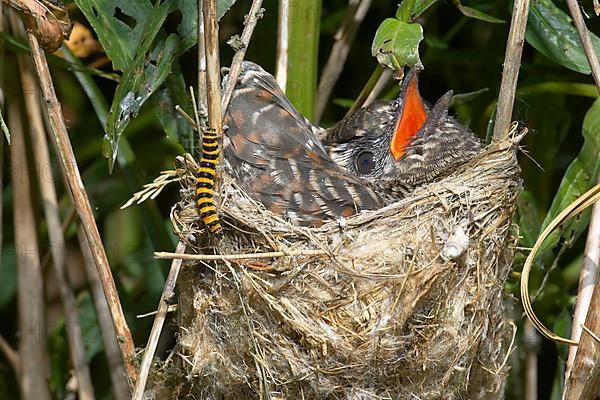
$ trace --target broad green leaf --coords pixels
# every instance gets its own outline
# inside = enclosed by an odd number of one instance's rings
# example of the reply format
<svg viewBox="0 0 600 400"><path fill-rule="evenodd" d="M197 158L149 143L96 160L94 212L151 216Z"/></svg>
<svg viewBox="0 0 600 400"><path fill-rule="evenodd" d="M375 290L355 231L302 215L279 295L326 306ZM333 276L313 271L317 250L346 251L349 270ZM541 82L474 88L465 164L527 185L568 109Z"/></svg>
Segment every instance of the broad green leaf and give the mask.
<svg viewBox="0 0 600 400"><path fill-rule="evenodd" d="M173 0L171 11L173 13L179 13L181 17L181 21L177 28L177 32L182 40L181 45L180 52L186 51L197 43L198 36L197 32L198 24L198 6L197 1L183 0ZM237 0L217 0L217 15L219 21L231 7L235 4Z"/></svg>
<svg viewBox="0 0 600 400"><path fill-rule="evenodd" d="M400 70L406 65L411 67L420 63L418 47L423 37L423 30L421 25L416 23L406 23L394 18L388 18L383 21L379 27L375 35L372 46L372 55L377 58L378 62L383 65L396 70Z"/></svg>
<svg viewBox="0 0 600 400"><path fill-rule="evenodd" d="M540 52L555 62L569 69L585 74L590 74L590 68L582 48L577 31L571 23L570 17L550 0L537 0L532 3L529 15L529 21L527 26L526 37L527 42ZM597 54L600 54L600 38L590 32L592 43Z"/></svg>
<svg viewBox="0 0 600 400"><path fill-rule="evenodd" d="M158 91L156 96L154 96L155 113L167 135L173 142L183 145L184 151L194 154L197 148L199 138L188 121L184 118L174 109L177 104L189 115L193 115L193 108L191 104L190 97L186 90L185 82L178 63L173 63L173 73L165 80L165 88Z"/></svg>
<svg viewBox="0 0 600 400"><path fill-rule="evenodd" d="M318 53L320 33L321 9L321 1L307 0L295 0L293 4L296 11L300 10L300 16L290 17L288 22L289 32L289 40L286 94L294 106L299 112L310 120L315 116L315 101L317 92L318 76Z"/></svg>
<svg viewBox="0 0 600 400"><path fill-rule="evenodd" d="M107 133L104 145L104 153L109 159L109 170L113 168L118 149L119 138L131 119L135 117L143 105L160 86L171 72L171 66L176 57L197 43L198 14L197 3L181 0L159 3L153 6L149 0L140 0L132 3L127 1L77 0L80 7L96 31L101 42L115 67L124 72L112 103L106 128ZM160 31L167 17L172 14L181 19L177 27L177 34L170 34L165 40ZM235 0L218 1L217 15L220 19L233 4Z"/></svg>
<svg viewBox="0 0 600 400"><path fill-rule="evenodd" d="M134 58L145 31L145 22L152 13L154 8L149 0L140 0L130 1L122 0L118 1L110 0L74 0L77 5L92 26L103 48L113 64L115 69L123 71L130 65Z"/></svg>
<svg viewBox="0 0 600 400"><path fill-rule="evenodd" d="M517 91L518 96L525 96L533 94L545 93L562 94L595 98L599 96L597 87L593 84L578 83L570 82L542 82L519 87Z"/></svg>
<svg viewBox="0 0 600 400"><path fill-rule="evenodd" d="M579 153L566 170L558 191L542 224L541 231L567 206L596 183L600 169L600 113L600 99L597 99L587 113L584 119L582 132L584 139L584 143ZM585 230L589 221L590 211L588 210L576 218L572 219L561 226L560 231L555 231L545 240L538 253L538 258L556 246L562 237L570 244Z"/></svg>
<svg viewBox="0 0 600 400"><path fill-rule="evenodd" d="M237 0L217 0L217 9L218 19L220 20L229 9L235 4ZM178 0L188 4L191 3L195 4L195 2L192 2L184 0Z"/></svg>
<svg viewBox="0 0 600 400"><path fill-rule="evenodd" d="M533 247L540 231L541 219L538 214L535 199L531 192L524 190L522 190L517 201L517 211L516 218L519 228L519 233L521 238L519 242L522 247Z"/></svg>
<svg viewBox="0 0 600 400"><path fill-rule="evenodd" d="M454 0L454 4L459 10L462 14L468 17L482 21L492 23L504 23L505 21L492 16L486 13L471 7L465 6L458 0Z"/></svg>
<svg viewBox="0 0 600 400"><path fill-rule="evenodd" d="M159 88L171 71L171 65L177 53L177 48L179 44L179 38L173 34L166 39L160 51L153 51L152 54L140 53L133 64L127 70L123 76L117 88L109 114L107 125L107 136L105 146L105 154L109 159L109 166L112 171L118 148L118 140L130 120L137 115L142 106L155 91Z"/></svg>
<svg viewBox="0 0 600 400"><path fill-rule="evenodd" d="M413 20L421 15L431 6L439 0L416 0L412 5L412 10L410 11L411 19ZM401 20L402 18L409 11L405 9L412 4L408 0L403 0L398 9L396 13L396 18Z"/></svg>
<svg viewBox="0 0 600 400"><path fill-rule="evenodd" d="M82 62L73 55L66 46L63 46L63 56L76 67L74 73L84 91L87 95L101 125L105 127L108 113L108 106L104 97L98 86L88 73L82 68ZM143 216L143 222L146 228L146 231L152 242L155 248L165 248L172 244L167 231L163 225L161 216L157 206L154 202L143 202L139 207ZM130 193L133 193L139 189L142 181L139 175L139 169L136 165L136 158L126 138L121 138L117 160L118 163L127 178L126 180ZM178 70L178 76L182 76Z"/></svg>
<svg viewBox="0 0 600 400"><path fill-rule="evenodd" d="M198 11L197 1L181 0L176 0L153 6L153 2L149 0L74 0L92 26L108 56L117 70L125 71L137 55L140 42L144 39L146 22L157 7L168 8L170 13L179 13L181 21L176 29L181 39L181 47L180 52L187 50L197 43ZM219 20L237 0L218 0L217 5L217 15Z"/></svg>

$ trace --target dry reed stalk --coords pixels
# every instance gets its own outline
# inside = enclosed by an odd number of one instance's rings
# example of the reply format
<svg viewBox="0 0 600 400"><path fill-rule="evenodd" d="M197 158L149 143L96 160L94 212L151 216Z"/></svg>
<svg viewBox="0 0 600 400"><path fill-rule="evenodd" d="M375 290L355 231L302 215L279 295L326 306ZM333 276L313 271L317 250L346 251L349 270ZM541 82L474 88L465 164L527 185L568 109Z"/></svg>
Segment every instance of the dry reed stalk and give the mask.
<svg viewBox="0 0 600 400"><path fill-rule="evenodd" d="M501 140L507 137L511 121L516 90L519 71L521 66L521 58L524 41L529 9L530 0L515 0L513 10L503 67L502 76L496 114L493 136L494 141Z"/></svg>
<svg viewBox="0 0 600 400"><path fill-rule="evenodd" d="M21 363L18 352L12 348L2 335L0 335L0 353L4 355L5 359L13 370L18 379L20 374L21 368Z"/></svg>
<svg viewBox="0 0 600 400"><path fill-rule="evenodd" d="M198 0L198 70L197 77L198 84L197 88L198 98L198 114L206 118L208 112L207 107L206 84L207 86L206 75L206 56L204 38L204 21L202 7L203 9L203 0ZM207 126L202 126L197 130L201 129L205 129ZM201 122L205 121L203 117Z"/></svg>
<svg viewBox="0 0 600 400"><path fill-rule="evenodd" d="M217 130L220 134L222 130L220 76L219 36L217 15L216 0L203 0L204 41L206 56L206 79L207 81L205 90L207 94L208 104L208 112L209 128Z"/></svg>
<svg viewBox="0 0 600 400"><path fill-rule="evenodd" d="M107 299L113 322L117 342L120 348L129 383L135 380L137 373L132 363L135 355L134 343L123 312L118 294L98 229L95 222L90 202L79 172L62 113L61 106L54 89L53 83L45 56L34 33L28 29L28 38L34 63L38 76L42 93L46 104L53 135L59 154L61 169L67 181L73 201L92 251L92 255L102 283L104 293ZM28 25L33 22L28 21Z"/></svg>
<svg viewBox="0 0 600 400"><path fill-rule="evenodd" d="M204 41L206 56L206 89L208 108L208 122L209 128L213 129L217 132L219 140L219 161L214 188L215 193L220 193L220 179L223 162L222 135L222 119L221 100L220 77L219 33L217 14L216 0L203 0L203 3Z"/></svg>
<svg viewBox="0 0 600 400"><path fill-rule="evenodd" d="M90 247L85 234L80 224L77 229L77 236L79 244L83 257L87 278L102 334L102 339L106 356L112 384L111 389L116 400L130 400L131 396L130 389L127 381L120 348L114 337L113 324L108 304L105 296L97 269L94 263Z"/></svg>
<svg viewBox="0 0 600 400"><path fill-rule="evenodd" d="M567 383L567 390L564 398L567 400L593 400L597 399L600 392L600 341L598 334L600 331L600 309L600 284L598 281L595 286L589 311L584 325L584 331L588 334L582 334L579 345L579 350L576 356L574 366L570 378L571 384Z"/></svg>
<svg viewBox="0 0 600 400"><path fill-rule="evenodd" d="M320 255L327 256L331 253L323 250L303 250L299 251L286 251L257 253L235 254L219 254L215 255L203 254L184 254L180 252L171 253L167 252L155 252L154 256L157 259L166 259L204 261L214 261L218 260L225 261L273 258L304 256L316 256Z"/></svg>
<svg viewBox="0 0 600 400"><path fill-rule="evenodd" d="M20 386L23 400L51 400L46 376L49 372L49 356L47 352L42 276L39 259L39 248L38 244L35 218L31 199L30 182L31 177L27 169L28 162L26 152L25 135L18 103L13 101L8 104L9 125L12 136L10 149L12 169L12 182L14 202L14 220L19 222L14 224L16 253L18 310L20 332L19 351L21 363Z"/></svg>
<svg viewBox="0 0 600 400"><path fill-rule="evenodd" d="M81 400L90 400L95 398L89 367L86 358L78 307L74 294L69 284L66 268L66 246L60 219L57 195L52 174L38 175L38 179L50 243L50 248L55 274L59 288L65 317L66 332L70 349L71 360L77 381L78 394ZM42 114L40 109L41 103L30 61L22 55L18 55L18 63L23 89L26 111L28 116L33 153L37 166L50 166L51 162ZM20 28L21 36L25 35L20 19L15 19Z"/></svg>
<svg viewBox="0 0 600 400"><path fill-rule="evenodd" d="M283 92L286 92L287 79L288 61L289 26L288 21L289 16L290 0L279 0L278 11L278 33L277 40L275 76L278 83Z"/></svg>
<svg viewBox="0 0 600 400"><path fill-rule="evenodd" d="M347 59L351 46L359 27L367 13L372 0L350 0L344 21L334 36L334 43L328 59L322 72L318 87L315 120L317 123L320 121L334 87L342 71Z"/></svg>
<svg viewBox="0 0 600 400"><path fill-rule="evenodd" d="M253 0L250 10L247 16L244 28L241 37L241 46L235 53L233 57L225 90L224 89L221 108L222 112L222 117L224 117L241 71L242 64L254 30L258 21L262 15L261 8L262 4L262 0Z"/></svg>
<svg viewBox="0 0 600 400"><path fill-rule="evenodd" d="M140 373L134 389L133 400L142 400L148 377L156 349L169 308L171 302L175 295L174 292L182 262L182 259L174 259L171 265L167 279L160 299L158 308L144 353L140 369ZM184 254L187 245L180 241L177 246L176 251L177 254Z"/></svg>

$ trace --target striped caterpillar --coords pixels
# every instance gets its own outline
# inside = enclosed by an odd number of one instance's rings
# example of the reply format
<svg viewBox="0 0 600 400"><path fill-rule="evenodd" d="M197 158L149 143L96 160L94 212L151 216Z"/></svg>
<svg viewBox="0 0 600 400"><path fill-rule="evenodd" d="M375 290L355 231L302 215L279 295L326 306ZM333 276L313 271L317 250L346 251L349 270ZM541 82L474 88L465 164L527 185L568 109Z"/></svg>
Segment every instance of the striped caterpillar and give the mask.
<svg viewBox="0 0 600 400"><path fill-rule="evenodd" d="M202 153L199 171L196 181L196 200L198 209L203 222L211 233L218 237L222 237L222 227L216 209L214 197L214 184L219 155L219 151L216 130L212 129L206 129L202 136Z"/></svg>

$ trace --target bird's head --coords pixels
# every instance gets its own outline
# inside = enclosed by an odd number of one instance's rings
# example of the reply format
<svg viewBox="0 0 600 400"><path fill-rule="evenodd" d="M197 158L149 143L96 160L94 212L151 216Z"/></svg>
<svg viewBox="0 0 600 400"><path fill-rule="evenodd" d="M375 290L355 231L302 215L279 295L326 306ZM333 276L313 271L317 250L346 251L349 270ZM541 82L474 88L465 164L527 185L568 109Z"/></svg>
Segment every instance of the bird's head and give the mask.
<svg viewBox="0 0 600 400"><path fill-rule="evenodd" d="M394 190L394 186L410 188L430 181L449 172L459 164L471 157L480 147L480 143L471 132L448 114L453 92L447 92L432 106L426 105L419 92L418 75L421 68L413 68L405 75L398 98L391 102L371 104L348 117L335 127L329 136L331 143L324 142L329 146L330 156L339 164L357 175L371 180L389 190Z"/></svg>

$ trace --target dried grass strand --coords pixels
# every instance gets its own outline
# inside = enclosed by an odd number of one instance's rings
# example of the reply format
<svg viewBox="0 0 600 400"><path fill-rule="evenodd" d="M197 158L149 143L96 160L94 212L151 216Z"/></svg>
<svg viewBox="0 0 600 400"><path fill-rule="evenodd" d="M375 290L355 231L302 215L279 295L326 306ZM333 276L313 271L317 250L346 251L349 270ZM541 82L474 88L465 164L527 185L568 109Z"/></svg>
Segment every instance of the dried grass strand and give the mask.
<svg viewBox="0 0 600 400"><path fill-rule="evenodd" d="M224 261L254 259L277 258L284 257L311 256L328 256L331 254L324 250L302 250L298 251L290 251L286 252L282 251L257 253L235 254L219 254L215 255L205 254L183 254L178 252L174 253L168 252L155 252L153 256L157 259L173 259L197 261L213 261L217 260Z"/></svg>

